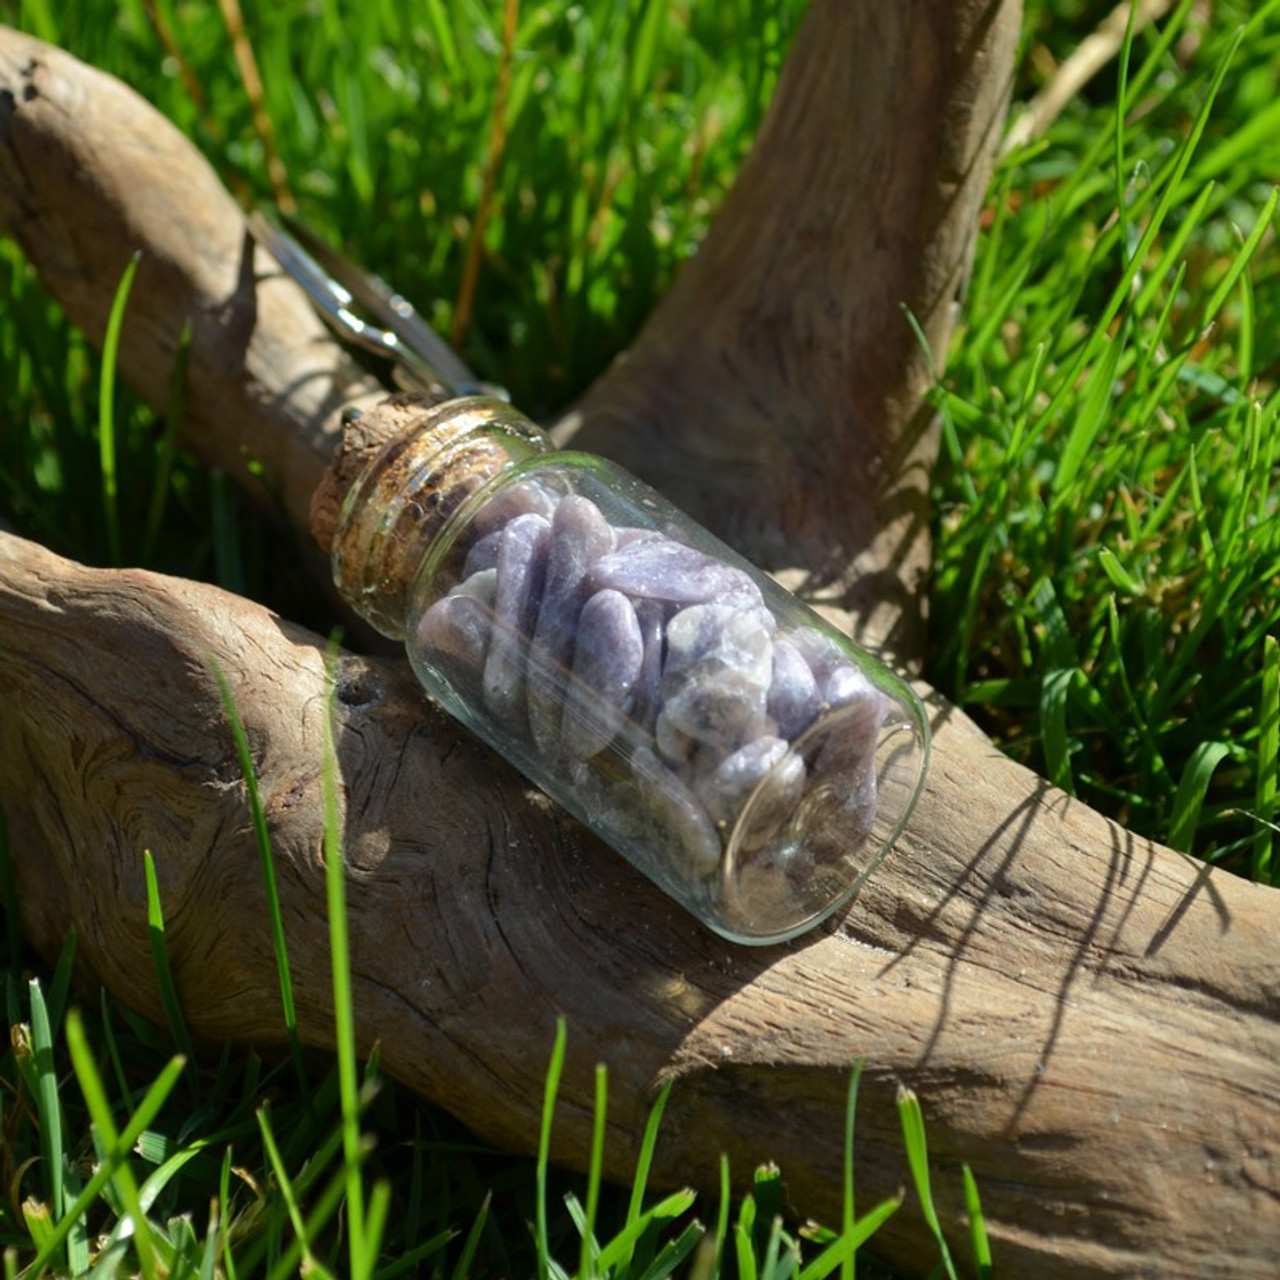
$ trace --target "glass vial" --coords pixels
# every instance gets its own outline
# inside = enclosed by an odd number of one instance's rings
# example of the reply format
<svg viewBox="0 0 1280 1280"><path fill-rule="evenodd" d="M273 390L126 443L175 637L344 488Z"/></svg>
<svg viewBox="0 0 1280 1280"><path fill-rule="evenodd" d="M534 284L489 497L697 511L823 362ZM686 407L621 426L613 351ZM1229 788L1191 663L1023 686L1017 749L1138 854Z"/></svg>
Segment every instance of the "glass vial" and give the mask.
<svg viewBox="0 0 1280 1280"><path fill-rule="evenodd" d="M540 429L502 401L470 396L434 407L363 469L343 501L333 545L334 579L348 601L383 634L404 640L414 671L431 696L713 930L738 943L772 943L803 932L845 903L877 866L902 828L923 784L929 732L922 706L906 683L651 489L604 459L555 449Z"/></svg>

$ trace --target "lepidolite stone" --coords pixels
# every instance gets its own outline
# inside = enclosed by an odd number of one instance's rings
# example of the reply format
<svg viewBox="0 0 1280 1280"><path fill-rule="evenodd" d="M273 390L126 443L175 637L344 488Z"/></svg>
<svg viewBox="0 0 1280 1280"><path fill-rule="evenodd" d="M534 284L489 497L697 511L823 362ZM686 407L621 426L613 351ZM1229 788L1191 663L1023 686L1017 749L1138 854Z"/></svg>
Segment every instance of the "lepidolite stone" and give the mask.
<svg viewBox="0 0 1280 1280"><path fill-rule="evenodd" d="M573 659L575 643L581 644L580 621L589 592L587 571L602 556L613 550L615 534L593 502L572 494L560 501L552 518L544 588L537 606L531 653L552 671L568 668ZM540 751L556 751L561 715L561 698L551 679L533 681L528 688L528 709L531 734Z"/></svg>
<svg viewBox="0 0 1280 1280"><path fill-rule="evenodd" d="M786 639L779 639L774 646L772 677L767 705L768 713L776 722L779 734L789 741L806 729L818 713L821 699L817 683L810 667L796 647Z"/></svg>
<svg viewBox="0 0 1280 1280"><path fill-rule="evenodd" d="M635 608L626 596L615 590L602 590L591 596L580 613L572 671L564 703L562 739L565 749L577 759L588 759L603 750L616 737L631 706L644 657L643 639Z"/></svg>
<svg viewBox="0 0 1280 1280"><path fill-rule="evenodd" d="M474 672L483 669L489 649L497 584L497 572L495 568L477 572L425 613L418 630L418 644L428 651L451 660Z"/></svg>
<svg viewBox="0 0 1280 1280"><path fill-rule="evenodd" d="M524 480L497 495L475 518L458 585L425 612L416 639L466 693L467 683L503 730L534 749L548 771L582 796L582 811L648 851L647 855L694 878L714 875L730 838L735 844L734 874L756 875L757 888L809 875L869 831L876 802L876 750L890 703L837 642L814 627L781 627L749 573L653 530L612 524L594 501ZM812 846L806 845L802 814L819 810L836 818Z"/></svg>
<svg viewBox="0 0 1280 1280"><path fill-rule="evenodd" d="M486 703L500 718L510 721L518 712L523 713L527 646L543 585L550 525L543 515L528 513L517 516L508 523L503 531L496 569L497 579L492 639L484 671L483 690Z"/></svg>
<svg viewBox="0 0 1280 1280"><path fill-rule="evenodd" d="M633 598L657 599L682 604L699 603L734 594L759 601L759 591L746 573L675 541L660 536L635 540L596 563L591 572L593 587L616 589Z"/></svg>

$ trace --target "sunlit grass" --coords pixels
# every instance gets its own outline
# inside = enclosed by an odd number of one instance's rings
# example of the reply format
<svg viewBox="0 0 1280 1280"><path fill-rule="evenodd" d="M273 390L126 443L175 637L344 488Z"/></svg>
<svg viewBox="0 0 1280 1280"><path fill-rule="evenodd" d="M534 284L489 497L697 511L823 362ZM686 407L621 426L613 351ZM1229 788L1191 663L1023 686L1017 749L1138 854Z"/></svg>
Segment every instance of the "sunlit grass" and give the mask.
<svg viewBox="0 0 1280 1280"><path fill-rule="evenodd" d="M930 676L993 731L1002 744L1058 784L1136 829L1248 874L1269 863L1275 808L1273 742L1263 715L1267 645L1280 627L1280 524L1276 483L1280 429L1275 336L1280 314L1275 245L1280 134L1262 135L1251 126L1257 111L1273 118L1280 31L1277 6L1216 5L1212 27L1185 1L1161 27L1133 42L1123 100L1075 105L1042 143L1007 157L994 183L967 312L937 402L944 420L944 449L934 488L938 518ZM1239 129L1248 128L1253 146L1242 151Z"/></svg>

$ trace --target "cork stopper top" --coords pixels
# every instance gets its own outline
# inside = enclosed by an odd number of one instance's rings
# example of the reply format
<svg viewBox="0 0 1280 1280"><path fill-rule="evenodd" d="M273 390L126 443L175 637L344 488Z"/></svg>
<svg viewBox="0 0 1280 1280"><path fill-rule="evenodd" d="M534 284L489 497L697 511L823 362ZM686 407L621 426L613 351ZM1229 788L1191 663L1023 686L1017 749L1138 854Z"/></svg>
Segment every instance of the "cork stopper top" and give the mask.
<svg viewBox="0 0 1280 1280"><path fill-rule="evenodd" d="M394 440L410 432L440 401L418 393L397 393L389 396L370 408L362 411L351 410L343 417L341 437L328 466L311 500L310 525L313 538L326 555L331 554L343 503L354 483L367 466Z"/></svg>
<svg viewBox="0 0 1280 1280"><path fill-rule="evenodd" d="M436 404L416 395L397 395L346 423L342 442L312 503L312 531L322 548L330 553L336 587L351 606L384 636L403 639L408 592L432 542L465 499L503 471L552 449L549 439L537 426L505 402L487 397L464 397Z"/></svg>

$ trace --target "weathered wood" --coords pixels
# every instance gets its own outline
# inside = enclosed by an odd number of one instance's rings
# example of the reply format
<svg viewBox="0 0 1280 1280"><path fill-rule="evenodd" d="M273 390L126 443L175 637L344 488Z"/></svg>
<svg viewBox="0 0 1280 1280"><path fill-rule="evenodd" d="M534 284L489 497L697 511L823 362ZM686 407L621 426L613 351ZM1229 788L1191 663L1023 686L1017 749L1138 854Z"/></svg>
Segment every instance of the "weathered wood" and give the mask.
<svg viewBox="0 0 1280 1280"><path fill-rule="evenodd" d="M743 1177L761 1158L781 1161L798 1212L835 1218L846 1076L856 1058L867 1062L858 1144L860 1203L893 1191L905 1178L892 1092L900 1079L922 1092L944 1218L959 1219L959 1162L978 1175L1001 1275L1269 1277L1280 1249L1280 959L1275 896L1126 833L1004 758L955 711L937 704L934 760L925 795L898 850L841 921L789 946L747 951L714 939L425 704L398 663L343 657L337 714L360 1038L380 1040L387 1069L503 1144L533 1147L553 1015L569 1017L570 1057L556 1132L558 1157L581 1164L588 1146L592 1062L612 1070L609 1169L626 1174L655 1082L678 1077L659 1149L665 1178L712 1181L720 1149ZM921 497L894 498L924 464L920 366L896 320L909 304L941 352L995 130L1017 16L1013 6L919 2L894 8L821 0L810 15L749 174L777 176L774 201L752 211L742 195L633 354L582 406L582 438L623 455L771 566L833 585L834 604L859 605L844 565L853 560L917 591ZM161 1014L147 959L141 849L157 855L179 989L196 1033L272 1043L283 1038L257 863L232 747L205 661L218 657L247 721L268 808L307 1042L330 1043L319 802L324 680L320 643L243 599L143 572L89 572L8 535L0 539L0 800L9 818L25 928L49 952L71 922L103 979L147 1012ZM0 218L75 219L57 188L46 211L30 195L31 164L63 153L80 126L64 112L35 110L64 92L96 92L100 79L12 35L1 41ZM273 464L299 496L318 480L321 450L265 365L254 376ZM906 1212L892 1220L881 1247L907 1266L926 1262L921 1225ZM210 458L230 458L246 442L235 419L215 414L192 425ZM268 319L283 351L312 329L292 311ZM55 248L28 228L24 242L56 292L62 281L39 257ZM112 169L121 138L107 130L88 162ZM178 264L218 249L195 237L170 251ZM163 343L142 332L133 356L162 365ZM225 355L233 328L210 325L200 340ZM115 278L99 274L81 290L109 297ZM320 403L340 399L318 374Z"/></svg>
<svg viewBox="0 0 1280 1280"><path fill-rule="evenodd" d="M958 717L942 714L929 788L902 846L841 922L791 946L747 951L714 939L424 702L400 663L345 657L338 678L337 720L360 1042L380 1041L384 1068L503 1145L533 1147L552 1019L567 1016L571 1048L555 1135L558 1159L581 1164L589 1147L592 1062L611 1069L610 1173L626 1176L655 1083L678 1077L660 1147L662 1177L711 1184L721 1149L741 1176L766 1157L781 1161L797 1211L833 1220L838 1213L841 1113L850 1064L866 1059L857 1151L861 1203L889 1194L905 1179L893 1094L899 1080L922 1092L943 1215L959 1220L959 1162L974 1167L1004 1275L1269 1277L1276 1261L1280 977L1274 895L1133 838L999 755ZM323 644L252 604L214 589L143 573L82 570L12 536L0 536L0 799L8 818L25 930L50 955L73 923L85 957L118 994L158 1020L164 1016L148 955L142 849L157 858L177 987L196 1035L275 1044L283 1035L261 882L238 767L206 659L224 667L248 727L273 838L304 1040L331 1044L320 797L324 703ZM879 1244L901 1264L926 1265L924 1230L901 1214Z"/></svg>

